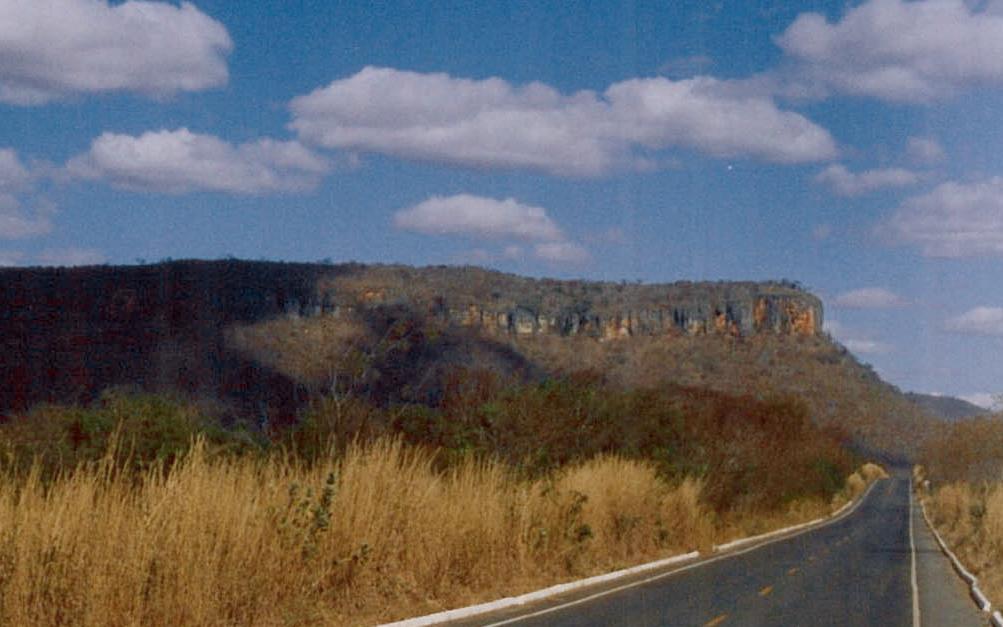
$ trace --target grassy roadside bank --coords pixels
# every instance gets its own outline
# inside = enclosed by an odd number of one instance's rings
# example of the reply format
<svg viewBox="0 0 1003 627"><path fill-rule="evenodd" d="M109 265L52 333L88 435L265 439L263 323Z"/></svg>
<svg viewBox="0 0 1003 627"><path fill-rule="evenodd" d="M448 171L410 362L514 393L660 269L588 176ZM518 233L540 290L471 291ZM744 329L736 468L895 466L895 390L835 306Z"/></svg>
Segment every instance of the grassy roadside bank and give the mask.
<svg viewBox="0 0 1003 627"><path fill-rule="evenodd" d="M926 443L914 472L914 480L931 521L940 535L969 571L978 578L980 588L996 606L1003 601L1003 484L1003 420L998 414L958 422L944 427Z"/></svg>
<svg viewBox="0 0 1003 627"><path fill-rule="evenodd" d="M363 624L405 617L511 594L702 547L738 531L756 531L826 513L840 502L795 502L772 518L739 512L723 518L701 504L701 481L664 482L650 463L605 454L532 480L517 477L503 463L473 460L439 471L429 450L404 445L397 438L350 447L343 455L306 466L293 458L212 456L201 440L168 471L155 465L139 473L123 470L112 455L43 483L37 471L24 476L7 475L0 484L0 624L66 625L219 624L278 625ZM850 478L841 499L862 491L868 473Z"/></svg>
<svg viewBox="0 0 1003 627"><path fill-rule="evenodd" d="M980 587L993 603L994 607L1003 600L1003 498L1003 481L974 483L958 481L936 486L930 490L919 489L931 521L943 539L970 572L978 578ZM916 480L919 485L926 479L922 467L917 467Z"/></svg>

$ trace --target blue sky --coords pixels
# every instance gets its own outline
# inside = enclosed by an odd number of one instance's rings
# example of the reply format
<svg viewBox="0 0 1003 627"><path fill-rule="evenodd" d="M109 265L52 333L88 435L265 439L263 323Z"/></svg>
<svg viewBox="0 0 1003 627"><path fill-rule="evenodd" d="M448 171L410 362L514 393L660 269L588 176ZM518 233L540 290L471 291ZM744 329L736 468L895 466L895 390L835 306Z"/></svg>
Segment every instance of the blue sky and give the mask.
<svg viewBox="0 0 1003 627"><path fill-rule="evenodd" d="M193 3L87 0L0 0L0 265L127 263L171 257L473 264L534 276L651 281L793 278L824 298L829 331L890 381L905 389L986 399L1003 388L1003 162L1003 2L957 0L834 2L338 2L267 3L200 0Z"/></svg>

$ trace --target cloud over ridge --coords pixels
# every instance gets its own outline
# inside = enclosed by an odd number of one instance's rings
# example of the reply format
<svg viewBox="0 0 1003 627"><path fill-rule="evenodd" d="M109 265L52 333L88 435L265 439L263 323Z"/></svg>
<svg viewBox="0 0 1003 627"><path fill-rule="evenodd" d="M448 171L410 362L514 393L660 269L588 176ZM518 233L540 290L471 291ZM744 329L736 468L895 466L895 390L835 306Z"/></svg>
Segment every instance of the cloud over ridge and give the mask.
<svg viewBox="0 0 1003 627"><path fill-rule="evenodd" d="M588 250L580 244L569 239L563 231L549 216L544 208L522 203L512 198L501 200L468 194L459 194L447 197L434 196L420 203L396 212L392 222L397 229L425 234L458 235L485 240L497 240L532 244L532 254L538 259L554 263L581 264L590 258ZM523 246L511 243L504 248L502 256L509 259L518 259L526 253Z"/></svg>

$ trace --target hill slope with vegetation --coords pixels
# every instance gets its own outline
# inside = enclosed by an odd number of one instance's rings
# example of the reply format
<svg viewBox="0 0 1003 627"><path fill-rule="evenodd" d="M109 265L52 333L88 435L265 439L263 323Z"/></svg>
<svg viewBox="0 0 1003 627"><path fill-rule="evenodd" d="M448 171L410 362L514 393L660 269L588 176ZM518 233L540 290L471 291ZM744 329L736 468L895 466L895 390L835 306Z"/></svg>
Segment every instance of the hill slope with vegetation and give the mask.
<svg viewBox="0 0 1003 627"><path fill-rule="evenodd" d="M295 424L319 399L352 396L381 407L408 403L438 408L457 376L487 372L506 384L523 385L590 372L605 386L626 390L681 386L762 398L786 394L801 399L814 423L839 430L862 449L900 457L913 454L930 418L821 331L823 312L819 300L792 282L746 282L637 284L531 279L477 268L294 264L228 260L175 262L144 266L61 269L0 268L0 297L7 304L0 325L5 350L0 355L0 413L21 413L40 402L90 404L107 388L122 385L217 404L226 424L241 423L259 431Z"/></svg>

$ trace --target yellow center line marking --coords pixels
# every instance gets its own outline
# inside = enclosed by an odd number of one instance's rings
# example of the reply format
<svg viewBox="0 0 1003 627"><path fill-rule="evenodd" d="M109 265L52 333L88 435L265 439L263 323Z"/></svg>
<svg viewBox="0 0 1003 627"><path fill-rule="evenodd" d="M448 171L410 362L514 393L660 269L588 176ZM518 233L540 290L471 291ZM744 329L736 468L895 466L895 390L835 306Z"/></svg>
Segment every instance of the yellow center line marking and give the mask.
<svg viewBox="0 0 1003 627"><path fill-rule="evenodd" d="M727 620L729 614L722 614L705 623L703 627L715 627L721 624Z"/></svg>
<svg viewBox="0 0 1003 627"><path fill-rule="evenodd" d="M759 596L764 597L768 596L773 590L775 588L772 586L766 586L759 591Z"/></svg>
<svg viewBox="0 0 1003 627"><path fill-rule="evenodd" d="M788 575L793 575L800 570L796 567L790 568L787 572Z"/></svg>

